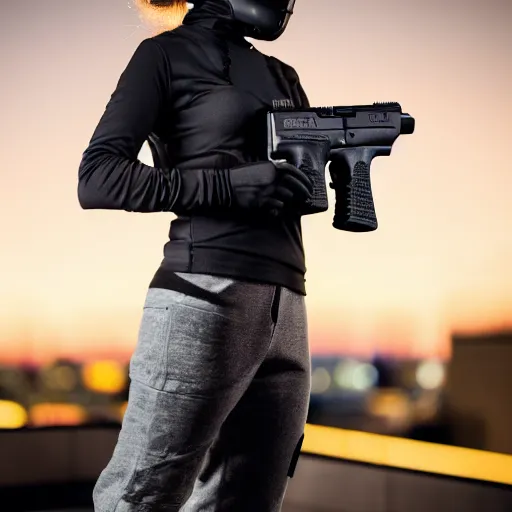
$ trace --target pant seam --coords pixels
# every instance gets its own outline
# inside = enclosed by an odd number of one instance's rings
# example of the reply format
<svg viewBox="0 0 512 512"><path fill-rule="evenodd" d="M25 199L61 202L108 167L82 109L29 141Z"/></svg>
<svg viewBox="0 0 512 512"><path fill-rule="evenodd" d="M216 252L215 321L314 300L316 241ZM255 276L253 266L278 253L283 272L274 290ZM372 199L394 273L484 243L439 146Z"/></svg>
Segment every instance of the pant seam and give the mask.
<svg viewBox="0 0 512 512"><path fill-rule="evenodd" d="M267 354L273 346L274 339L277 326L279 319L279 311L281 299L282 290L281 286L274 286L274 292L272 296L270 311L270 316L272 328L272 332L271 332L269 344L267 348ZM275 321L274 322L273 312L275 305L277 299L277 305L278 311L276 315Z"/></svg>

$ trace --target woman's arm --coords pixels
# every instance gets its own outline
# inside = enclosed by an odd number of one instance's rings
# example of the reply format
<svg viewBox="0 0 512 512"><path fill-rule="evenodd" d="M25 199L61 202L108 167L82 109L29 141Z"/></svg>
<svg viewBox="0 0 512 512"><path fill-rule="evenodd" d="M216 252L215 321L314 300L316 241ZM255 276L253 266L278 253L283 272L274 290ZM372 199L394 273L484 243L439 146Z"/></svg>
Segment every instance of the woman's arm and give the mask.
<svg viewBox="0 0 512 512"><path fill-rule="evenodd" d="M182 180L179 171L160 169L146 165L138 160L138 155L143 144L154 127L159 115L166 105L170 92L170 73L164 51L155 39L146 39L140 43L121 76L87 148L84 153L79 167L78 198L83 209L108 209L147 212L167 211L171 210L179 195Z"/></svg>
<svg viewBox="0 0 512 512"><path fill-rule="evenodd" d="M78 198L83 209L109 209L142 212L172 211L178 213L207 212L218 208L222 209L234 207L245 209L260 208L267 204L278 208L294 197L309 197L311 186L305 175L292 166L280 164L278 173L274 164L269 161L245 165L232 169L199 169L193 170L163 169L146 165L138 160L140 149L153 130L159 115L166 107L172 85L171 73L164 51L155 39L146 39L138 47L122 75L101 119L83 156L79 169Z"/></svg>
<svg viewBox="0 0 512 512"><path fill-rule="evenodd" d="M121 76L88 146L83 155L79 168L78 199L83 209L109 209L148 212L168 210L175 200L180 187L180 180L176 172L169 172L143 164L137 158L143 144L152 130L168 96L170 79L164 52L158 43L152 39L146 39L139 45Z"/></svg>

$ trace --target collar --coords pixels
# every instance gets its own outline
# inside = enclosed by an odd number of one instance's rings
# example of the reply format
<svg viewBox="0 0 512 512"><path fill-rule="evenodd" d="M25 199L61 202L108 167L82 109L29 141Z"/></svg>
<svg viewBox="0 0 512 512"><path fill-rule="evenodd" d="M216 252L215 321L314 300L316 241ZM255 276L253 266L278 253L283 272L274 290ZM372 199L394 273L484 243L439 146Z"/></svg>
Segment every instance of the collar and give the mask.
<svg viewBox="0 0 512 512"><path fill-rule="evenodd" d="M200 0L195 3L195 7L188 12L183 21L183 25L194 25L213 30L228 39L240 42L246 43L244 38L245 34L244 28L234 20L231 5L225 0Z"/></svg>

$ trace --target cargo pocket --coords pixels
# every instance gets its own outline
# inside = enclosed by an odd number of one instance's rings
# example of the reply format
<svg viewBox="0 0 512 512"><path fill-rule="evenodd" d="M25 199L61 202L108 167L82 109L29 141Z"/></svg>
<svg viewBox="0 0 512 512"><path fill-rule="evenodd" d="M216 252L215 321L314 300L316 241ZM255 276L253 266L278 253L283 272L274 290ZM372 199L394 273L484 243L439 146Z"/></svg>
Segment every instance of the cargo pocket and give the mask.
<svg viewBox="0 0 512 512"><path fill-rule="evenodd" d="M148 306L144 306L136 347L130 361L130 378L158 390L163 390L167 376L167 355L169 340L169 332L171 325L171 315L170 308L164 306L160 307Z"/></svg>
<svg viewBox="0 0 512 512"><path fill-rule="evenodd" d="M117 469L112 470L113 474L125 475L127 481L122 498L125 502L138 506L120 509L141 512L178 511L189 495L194 485L194 481L216 430L208 421L211 410L206 401L202 403L191 402L188 396L160 391L134 381L130 391L130 402L123 426L122 442L117 447L117 454L123 452L123 457L118 456Z"/></svg>

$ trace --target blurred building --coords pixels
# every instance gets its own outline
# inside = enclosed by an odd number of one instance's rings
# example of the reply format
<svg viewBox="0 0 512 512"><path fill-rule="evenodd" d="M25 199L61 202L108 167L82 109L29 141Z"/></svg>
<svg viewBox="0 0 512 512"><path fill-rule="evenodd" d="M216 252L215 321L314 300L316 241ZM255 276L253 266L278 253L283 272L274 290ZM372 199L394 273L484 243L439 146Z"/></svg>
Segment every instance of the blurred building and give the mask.
<svg viewBox="0 0 512 512"><path fill-rule="evenodd" d="M453 335L452 340L453 345L452 358L449 367L445 391L445 403L446 415L453 431L453 435L457 445L468 447L512 454L512 331L477 335Z"/></svg>

